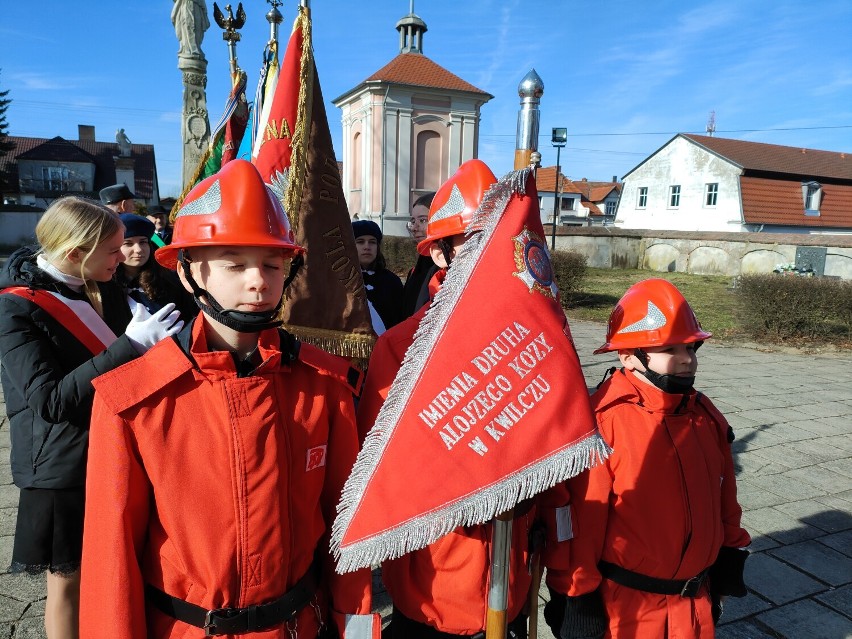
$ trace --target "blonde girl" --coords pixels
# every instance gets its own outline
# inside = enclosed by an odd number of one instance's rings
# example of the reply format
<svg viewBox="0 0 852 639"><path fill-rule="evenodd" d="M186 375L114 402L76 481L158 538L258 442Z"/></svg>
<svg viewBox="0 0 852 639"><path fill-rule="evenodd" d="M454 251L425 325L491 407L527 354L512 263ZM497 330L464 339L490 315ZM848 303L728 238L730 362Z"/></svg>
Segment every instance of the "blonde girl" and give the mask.
<svg viewBox="0 0 852 639"><path fill-rule="evenodd" d="M126 329L110 315L110 307L118 308L124 292L110 281L123 258L124 227L119 217L96 201L75 197L64 197L51 204L36 227L37 246L21 247L10 256L0 272L0 374L11 431L11 464L14 483L21 489L12 556L12 570L34 574L47 573L45 623L48 639L78 638L78 612L87 442L95 377L133 359L163 337L180 329L171 307L164 313L132 321Z"/></svg>

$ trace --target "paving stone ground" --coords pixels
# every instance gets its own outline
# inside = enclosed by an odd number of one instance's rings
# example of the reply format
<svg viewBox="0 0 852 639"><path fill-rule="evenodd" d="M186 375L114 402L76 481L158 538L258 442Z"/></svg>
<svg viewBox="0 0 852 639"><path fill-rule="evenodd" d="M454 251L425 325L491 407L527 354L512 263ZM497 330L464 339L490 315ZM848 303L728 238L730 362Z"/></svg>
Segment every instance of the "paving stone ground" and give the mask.
<svg viewBox="0 0 852 639"><path fill-rule="evenodd" d="M697 387L715 401L731 422L738 437L734 445L740 500L744 510L744 523L754 538L745 574L750 594L743 599L729 599L716 636L721 639L852 639L852 355L814 355L760 350L709 342L700 350ZM17 503L17 489L13 486L9 466L9 432L4 405L0 407L0 639L43 638L44 580L8 573ZM592 351L602 342L604 329L599 323L571 322L588 387L594 387L616 360L611 356L593 356ZM377 605L387 612L387 603L377 582ZM540 637L551 636L540 617ZM547 595L542 589L539 613Z"/></svg>

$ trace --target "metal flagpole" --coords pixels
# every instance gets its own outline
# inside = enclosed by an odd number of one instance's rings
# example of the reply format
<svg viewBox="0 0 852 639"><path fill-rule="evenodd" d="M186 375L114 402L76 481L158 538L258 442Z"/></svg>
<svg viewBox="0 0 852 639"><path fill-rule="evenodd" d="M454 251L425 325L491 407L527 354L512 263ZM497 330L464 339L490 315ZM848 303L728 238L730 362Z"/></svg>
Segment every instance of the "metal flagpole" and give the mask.
<svg viewBox="0 0 852 639"><path fill-rule="evenodd" d="M541 156L538 152L538 137L540 116L539 105L540 99L544 92L544 84L540 77L532 68L529 73L523 78L518 88L518 92L521 99L521 108L518 114L518 125L516 137L515 171L531 164L538 165ZM528 600L528 639L537 639L538 621L538 592L540 585L542 573L539 561L540 555L536 552L531 568L532 576Z"/></svg>
<svg viewBox="0 0 852 639"><path fill-rule="evenodd" d="M505 639L507 631L508 582L509 578L509 556L511 545L513 509L494 517L492 531L492 546L491 571L486 620L486 639ZM537 152L540 114L538 106L544 91L543 82L533 68L520 82L518 91L521 98L521 108L518 113L514 169L518 170L539 162L540 156ZM537 618L537 609L531 609L529 619ZM533 626L529 639L534 639L536 630Z"/></svg>
<svg viewBox="0 0 852 639"><path fill-rule="evenodd" d="M518 170L531 164L532 153L537 152L540 114L539 107L540 99L544 91L544 84L540 77L532 68L521 81L518 87L518 92L521 99L521 107L518 113L516 137L516 145L514 165L514 169Z"/></svg>

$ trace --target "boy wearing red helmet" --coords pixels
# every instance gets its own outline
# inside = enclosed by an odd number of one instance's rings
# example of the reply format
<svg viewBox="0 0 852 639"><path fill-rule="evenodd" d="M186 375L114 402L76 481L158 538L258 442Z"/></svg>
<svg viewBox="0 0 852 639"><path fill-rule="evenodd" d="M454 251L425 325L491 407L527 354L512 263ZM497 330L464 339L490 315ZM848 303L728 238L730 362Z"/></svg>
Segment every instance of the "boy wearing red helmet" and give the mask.
<svg viewBox="0 0 852 639"><path fill-rule="evenodd" d="M296 244L285 213L252 164L236 159L191 190L176 217L172 244L157 250L156 259L164 266L175 269L203 312L174 339L166 340L135 362L96 379L88 465L94 479L87 485L80 626L82 636L158 638L209 636L319 637L335 631L348 639L378 637L378 619L370 613L369 571L337 576L326 543L339 495L359 448L349 379L356 379L343 361L296 340L277 326L283 291L294 275L305 249Z"/></svg>
<svg viewBox="0 0 852 639"><path fill-rule="evenodd" d="M429 546L382 563L382 577L393 604L393 614L387 637L391 639L447 639L453 637L484 637L493 527L489 524L459 527ZM569 495L563 484L515 507L509 558L509 576L507 618L509 622L508 636L517 639L526 637L526 617L523 612L532 581L529 570L531 538L540 547L542 564L548 567L547 584L560 592L567 592L567 539L559 538L557 516L567 517ZM488 167L480 160L469 160L437 190L431 205L426 236L418 245L419 254L430 255L438 270L429 283L431 297L436 294L455 255L466 239L466 230L487 191L497 180ZM420 323L429 308L427 303L413 315L380 336L373 350L364 389L358 408L358 424L362 440L373 425ZM436 477L425 481L440 481Z"/></svg>
<svg viewBox="0 0 852 639"><path fill-rule="evenodd" d="M743 569L750 537L741 526L731 447L734 431L708 398L692 389L697 368L696 350L711 334L702 329L688 303L674 285L663 279L649 279L631 286L610 315L606 343L594 353L617 351L622 366L593 393L592 402L600 432L614 451L607 461L568 482L575 506L574 536L570 550L572 581L568 598L554 597L545 610L550 625L560 631L560 638L645 637L713 638L723 596L744 596Z"/></svg>

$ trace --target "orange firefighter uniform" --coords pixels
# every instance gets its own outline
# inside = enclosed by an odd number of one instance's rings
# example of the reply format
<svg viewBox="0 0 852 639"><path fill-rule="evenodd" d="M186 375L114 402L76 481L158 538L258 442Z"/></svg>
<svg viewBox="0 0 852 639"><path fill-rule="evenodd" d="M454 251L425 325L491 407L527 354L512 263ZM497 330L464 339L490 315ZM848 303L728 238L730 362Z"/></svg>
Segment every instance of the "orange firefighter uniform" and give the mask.
<svg viewBox="0 0 852 639"><path fill-rule="evenodd" d="M702 574L715 563L723 547L734 549L750 544L749 534L740 526L741 509L738 503L728 423L708 399L693 390L686 394L666 393L636 378L634 373L623 368L606 381L591 398L601 434L614 451L606 462L568 481L575 507L574 530L570 557L572 580L569 596L575 597L599 590L610 622L606 637L712 638L714 634L708 583L703 581L696 597L657 594L627 587L601 576L600 561L653 578L683 581Z"/></svg>
<svg viewBox="0 0 852 639"><path fill-rule="evenodd" d="M409 619L447 633L458 635L474 635L485 628L489 571L492 546L492 525L485 524L458 528L431 545L382 564L382 577L395 608ZM567 592L567 541L570 535L568 496L566 485L562 484L516 507L512 528L512 545L510 550L507 619L512 621L521 614L531 583L528 565L530 558L530 538L539 539L541 544L541 563L548 568L547 584L561 593ZM358 425L362 440L374 423L419 324L428 309L426 304L413 315L380 336L373 350L363 392L358 407ZM442 269L428 283L433 297L446 274ZM440 481L425 476L424 481Z"/></svg>
<svg viewBox="0 0 852 639"><path fill-rule="evenodd" d="M201 637L205 632L165 614L145 600L148 586L205 609L244 608L276 599L291 589L318 559L320 570L318 593L288 623L239 637L316 637L322 624L335 624L343 637L374 637L369 570L337 576L328 551L327 538L340 491L359 450L350 387L321 365L329 356L303 344L297 358L280 343L282 334L273 329L260 332L256 369L249 376L238 376L232 354L222 351L208 352L203 323L209 321L201 314L194 323L188 354L175 340L164 340L143 357L97 379L89 449L87 499L82 576L81 636L91 639L99 637L156 638Z"/></svg>

